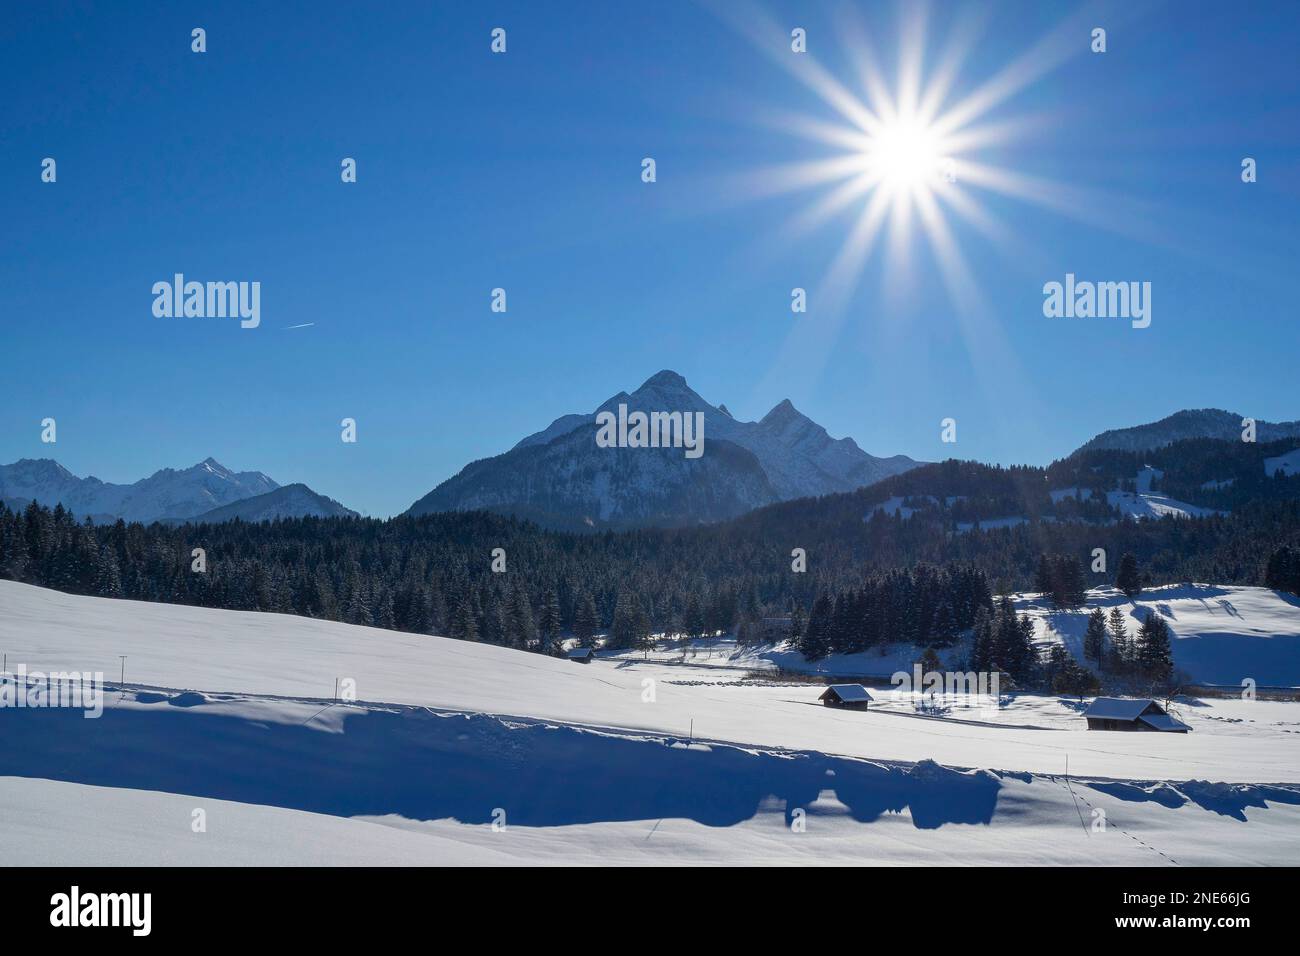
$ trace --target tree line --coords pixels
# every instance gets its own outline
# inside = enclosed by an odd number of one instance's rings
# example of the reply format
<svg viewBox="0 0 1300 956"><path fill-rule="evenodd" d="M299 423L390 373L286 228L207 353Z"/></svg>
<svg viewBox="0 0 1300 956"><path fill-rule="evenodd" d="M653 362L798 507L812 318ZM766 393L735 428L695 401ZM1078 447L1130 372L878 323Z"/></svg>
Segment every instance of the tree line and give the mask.
<svg viewBox="0 0 1300 956"><path fill-rule="evenodd" d="M787 632L809 656L852 653L895 641L942 648L975 626L981 609L996 618L991 595L1038 585L1068 606L1080 599L1081 588L1111 581L1083 569L1078 560L1099 545L1123 554L1119 576L1143 563L1140 584L1195 579L1296 588L1299 549L1276 543L1299 541L1300 503L1277 501L1216 518L1128 522L1105 528L1052 524L953 535L926 523L877 514L865 521L860 506L840 515L853 494L826 499L786 503L723 524L680 530L655 529L583 535L548 531L528 522L479 511L387 519L305 518L198 525L89 524L63 508L30 504L19 512L0 506L0 576L73 593L243 610L270 611L555 653L562 635L618 647L643 647L654 633L698 637L735 630L743 637L763 618L790 618ZM1000 629L1001 643L987 641L1002 667L1021 656ZM807 572L796 573L790 557L795 546L807 551ZM502 573L492 570L499 549Z"/></svg>

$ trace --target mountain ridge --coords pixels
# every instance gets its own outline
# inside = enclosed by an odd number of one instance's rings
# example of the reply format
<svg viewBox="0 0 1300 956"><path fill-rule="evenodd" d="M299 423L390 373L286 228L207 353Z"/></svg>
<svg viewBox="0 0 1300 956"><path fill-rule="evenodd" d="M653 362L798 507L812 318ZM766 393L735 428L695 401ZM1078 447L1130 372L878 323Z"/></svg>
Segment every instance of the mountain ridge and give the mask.
<svg viewBox="0 0 1300 956"><path fill-rule="evenodd" d="M218 523L233 520L256 522L286 518L309 517L359 517L358 513L347 508L335 500L315 492L303 483L291 483L264 494L238 500L184 520L190 524Z"/></svg>
<svg viewBox="0 0 1300 956"><path fill-rule="evenodd" d="M1094 450L1147 451L1165 446L1181 440L1197 438L1210 438L1222 440L1240 440L1243 429L1243 415L1216 408L1178 410L1155 422L1104 431L1077 448L1075 453ZM1256 441L1266 442L1289 438L1300 438L1300 421L1273 423L1259 418L1256 422Z"/></svg>
<svg viewBox="0 0 1300 956"><path fill-rule="evenodd" d="M726 407L709 404L676 372L665 368L646 379L634 392L618 391L589 414L563 414L544 429L524 437L504 454L477 460L415 502L406 513L483 509L529 517L559 527L679 526L726 519L773 502L852 490L918 465L905 455L879 458L862 451L851 438L832 439L823 427L798 411L788 398L781 401L758 422L738 422ZM684 461L678 449L597 448L595 417L603 412L616 413L621 405L631 412L677 412L703 416L706 454L696 462Z"/></svg>
<svg viewBox="0 0 1300 956"><path fill-rule="evenodd" d="M23 506L31 500L50 508L60 504L80 518L88 517L95 523L110 523L120 518L127 521L184 521L254 498L262 498L283 488L261 471L234 472L210 456L188 468L163 468L131 484L108 483L91 475L81 479L54 459L21 459L0 467L0 498L11 506ZM284 504L290 511L283 516L296 516L308 510L303 495L291 494L270 501ZM303 487L311 495L341 508L338 504ZM321 514L336 514L333 508L325 507Z"/></svg>

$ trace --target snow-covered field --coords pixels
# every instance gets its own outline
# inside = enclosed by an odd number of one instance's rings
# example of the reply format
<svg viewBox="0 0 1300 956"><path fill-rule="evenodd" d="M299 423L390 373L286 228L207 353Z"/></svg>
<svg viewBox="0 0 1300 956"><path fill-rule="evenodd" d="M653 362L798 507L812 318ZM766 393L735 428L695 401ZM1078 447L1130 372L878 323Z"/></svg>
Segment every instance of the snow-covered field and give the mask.
<svg viewBox="0 0 1300 956"><path fill-rule="evenodd" d="M994 714L919 715L909 701L886 701L864 713L819 706L820 685L741 680L746 672L718 656L689 663L606 658L584 665L489 646L283 616L77 597L0 581L0 642L11 670L102 671L113 685L125 654L126 690L114 690L97 721L70 709L0 709L0 835L16 863L651 863L1278 863L1295 861L1300 839L1300 703L1209 700L1179 706L1194 732L1187 735L1088 733L1073 701L1019 695ZM333 704L335 679L356 682L356 703ZM195 809L206 814L206 833L192 829Z"/></svg>

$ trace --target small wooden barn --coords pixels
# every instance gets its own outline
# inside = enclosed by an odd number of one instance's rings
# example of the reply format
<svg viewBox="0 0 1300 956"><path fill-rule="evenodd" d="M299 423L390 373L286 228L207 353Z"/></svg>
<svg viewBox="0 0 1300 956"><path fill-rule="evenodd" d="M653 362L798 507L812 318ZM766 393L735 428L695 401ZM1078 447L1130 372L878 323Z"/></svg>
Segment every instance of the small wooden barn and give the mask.
<svg viewBox="0 0 1300 956"><path fill-rule="evenodd" d="M591 662L594 658L595 650L590 647L576 647L571 649L566 653L569 660L585 664Z"/></svg>
<svg viewBox="0 0 1300 956"><path fill-rule="evenodd" d="M1191 728L1170 716L1159 703L1151 699L1134 699L1097 697L1084 714L1090 730L1129 731L1149 731L1187 733Z"/></svg>
<svg viewBox="0 0 1300 956"><path fill-rule="evenodd" d="M819 698L825 706L853 709L867 709L872 699L866 688L859 684L837 684L829 686Z"/></svg>

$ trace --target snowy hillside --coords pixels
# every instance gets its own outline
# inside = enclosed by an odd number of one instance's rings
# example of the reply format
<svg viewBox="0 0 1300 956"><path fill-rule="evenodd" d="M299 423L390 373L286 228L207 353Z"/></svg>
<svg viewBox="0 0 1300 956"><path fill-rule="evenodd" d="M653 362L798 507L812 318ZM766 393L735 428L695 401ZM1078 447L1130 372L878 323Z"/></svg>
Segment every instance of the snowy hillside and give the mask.
<svg viewBox="0 0 1300 956"><path fill-rule="evenodd" d="M1215 510L1194 505L1161 495L1115 491L1107 492L1107 502L1124 516L1137 519L1171 517L1202 517L1220 513Z"/></svg>
<svg viewBox="0 0 1300 956"><path fill-rule="evenodd" d="M1109 610L1118 605L1126 612L1130 632L1135 634L1147 612L1160 613L1170 625L1175 666L1200 682L1239 686L1242 679L1251 678L1260 686L1300 686L1300 600L1267 588L1186 584L1144 590L1133 603L1112 587L1089 591L1086 607L1078 611L1057 611L1038 595L1016 595L1017 611L1033 617L1038 640L1064 643L1076 657L1080 657L1087 616L1094 607Z"/></svg>
<svg viewBox="0 0 1300 956"><path fill-rule="evenodd" d="M65 709L0 709L7 745L0 753L0 833L21 860L241 863L320 860L311 838L349 842L337 859L373 863L607 860L626 861L1128 863L1283 861L1294 857L1300 825L1300 704L1211 700L1189 709L1192 735L1101 734L1085 730L1074 701L1017 697L998 720L936 719L898 705L851 713L818 706L819 685L742 681L743 673L670 663L604 659L585 665L489 646L291 617L78 597L0 581L0 641L12 670L103 670L113 682L124 654L128 691L112 693L99 721ZM1081 830L1078 815L1101 806L1115 827L1101 840ZM357 704L332 705L335 681L355 680ZM208 808L210 831L198 839L188 831L192 807ZM797 809L806 814L806 833L790 829ZM506 814L506 830L490 827L497 809Z"/></svg>

